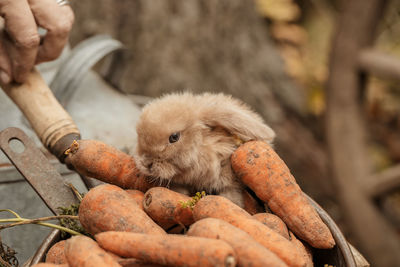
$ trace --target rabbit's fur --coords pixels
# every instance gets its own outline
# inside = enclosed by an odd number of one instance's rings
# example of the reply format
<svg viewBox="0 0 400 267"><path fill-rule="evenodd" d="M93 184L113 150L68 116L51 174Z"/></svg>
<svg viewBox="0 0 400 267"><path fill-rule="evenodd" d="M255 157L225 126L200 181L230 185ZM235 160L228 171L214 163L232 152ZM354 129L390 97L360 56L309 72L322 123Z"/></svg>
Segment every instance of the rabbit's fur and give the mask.
<svg viewBox="0 0 400 267"><path fill-rule="evenodd" d="M231 153L237 148L238 141L261 140L271 143L275 136L274 131L263 122L262 118L242 102L227 95L206 93L199 95L194 95L190 93L182 93L178 94L172 94L153 100L144 107L136 128L138 136L135 159L140 170L145 174L165 185L169 186L173 189L179 188L189 194L204 190L209 194L219 194L227 197L237 204L243 206L242 192L244 187L232 171L230 160ZM172 133L180 133L179 141L171 143L169 140Z"/></svg>

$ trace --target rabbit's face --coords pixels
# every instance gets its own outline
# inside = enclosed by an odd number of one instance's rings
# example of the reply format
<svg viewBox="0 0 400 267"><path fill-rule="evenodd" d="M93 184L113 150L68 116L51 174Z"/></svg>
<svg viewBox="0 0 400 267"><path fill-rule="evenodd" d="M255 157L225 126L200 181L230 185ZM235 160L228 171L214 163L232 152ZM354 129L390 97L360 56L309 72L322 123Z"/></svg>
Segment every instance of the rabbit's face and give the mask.
<svg viewBox="0 0 400 267"><path fill-rule="evenodd" d="M202 124L196 122L194 118L197 116L196 111L185 103L173 103L173 105L159 105L157 101L145 107L137 125L138 140L135 157L137 162L138 167L142 173L151 177L165 180L169 180L183 173L197 161L198 155L198 146L202 141Z"/></svg>

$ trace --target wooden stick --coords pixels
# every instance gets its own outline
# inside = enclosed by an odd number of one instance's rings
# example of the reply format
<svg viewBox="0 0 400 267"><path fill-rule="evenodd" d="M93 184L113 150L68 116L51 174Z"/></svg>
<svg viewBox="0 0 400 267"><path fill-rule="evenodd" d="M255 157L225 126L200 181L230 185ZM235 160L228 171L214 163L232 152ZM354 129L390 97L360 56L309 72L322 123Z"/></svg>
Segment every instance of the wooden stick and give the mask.
<svg viewBox="0 0 400 267"><path fill-rule="evenodd" d="M77 127L70 116L58 102L38 71L33 69L24 84L14 84L3 86L4 92L10 97L23 113L40 139L44 146L51 150L61 138L70 134L80 135Z"/></svg>

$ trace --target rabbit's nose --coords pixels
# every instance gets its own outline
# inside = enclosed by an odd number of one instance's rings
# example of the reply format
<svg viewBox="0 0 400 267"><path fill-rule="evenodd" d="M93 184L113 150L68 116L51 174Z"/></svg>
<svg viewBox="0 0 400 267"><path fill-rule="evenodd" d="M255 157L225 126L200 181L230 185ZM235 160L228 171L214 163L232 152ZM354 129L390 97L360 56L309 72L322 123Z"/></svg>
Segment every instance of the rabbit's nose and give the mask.
<svg viewBox="0 0 400 267"><path fill-rule="evenodd" d="M153 164L153 162L149 162L151 163L147 164L147 168L150 170L152 168Z"/></svg>

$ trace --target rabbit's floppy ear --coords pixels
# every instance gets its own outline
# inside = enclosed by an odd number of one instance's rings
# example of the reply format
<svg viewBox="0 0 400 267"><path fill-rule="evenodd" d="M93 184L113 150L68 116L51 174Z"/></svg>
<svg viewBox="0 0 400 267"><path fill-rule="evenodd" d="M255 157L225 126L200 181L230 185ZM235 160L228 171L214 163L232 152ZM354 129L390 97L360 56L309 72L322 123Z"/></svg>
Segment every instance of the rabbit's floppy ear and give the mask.
<svg viewBox="0 0 400 267"><path fill-rule="evenodd" d="M203 108L200 113L201 119L203 123L212 128L215 127L221 127L228 132L244 141L255 140L264 140L271 144L275 136L275 132L270 127L265 124L260 116L254 112L246 105L244 103L229 96L221 94L213 95L215 94L205 94L201 96L204 104Z"/></svg>

